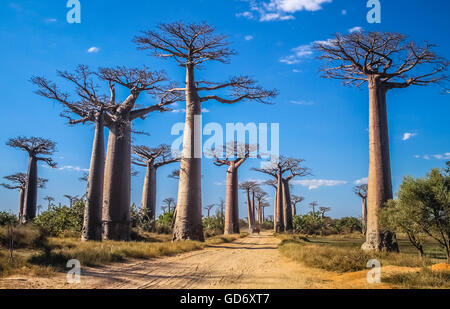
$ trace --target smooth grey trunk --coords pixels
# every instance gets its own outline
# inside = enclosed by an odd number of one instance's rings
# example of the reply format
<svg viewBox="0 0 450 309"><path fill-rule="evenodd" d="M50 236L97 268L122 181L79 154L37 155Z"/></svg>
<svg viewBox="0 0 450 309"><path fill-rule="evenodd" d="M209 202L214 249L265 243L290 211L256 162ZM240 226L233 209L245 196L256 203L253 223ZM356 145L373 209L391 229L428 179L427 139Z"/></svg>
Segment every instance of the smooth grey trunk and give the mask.
<svg viewBox="0 0 450 309"><path fill-rule="evenodd" d="M283 184L281 176L281 171L279 168L278 172L277 195L275 216L276 214L275 223L275 233L279 233L284 231L284 226L283 205L283 199L284 201L283 194Z"/></svg>
<svg viewBox="0 0 450 309"><path fill-rule="evenodd" d="M239 228L239 224L238 203L238 176L237 169L232 162L227 171L226 189L225 224L224 230L224 234L235 234L240 232Z"/></svg>
<svg viewBox="0 0 450 309"><path fill-rule="evenodd" d="M131 189L130 185L131 181L131 123L126 121L121 126L117 125L110 128L109 133L105 172L103 202L103 238L106 239L128 241L130 237L130 193Z"/></svg>
<svg viewBox="0 0 450 309"><path fill-rule="evenodd" d="M368 251L372 250L379 251L398 251L398 244L394 233L387 231L382 231L379 226L378 219L378 212L388 200L393 198L392 189L389 146L388 127L386 104L386 98L387 88L380 82L379 77L371 76L369 79L369 153L370 151L369 166L368 195L367 216L367 223L366 242L362 245L362 249Z"/></svg>
<svg viewBox="0 0 450 309"><path fill-rule="evenodd" d="M24 208L23 212L22 223L26 223L33 220L36 216L37 194L38 183L37 164L37 160L36 156L32 155L29 158L29 163L28 167L27 180L26 192L24 200Z"/></svg>
<svg viewBox="0 0 450 309"><path fill-rule="evenodd" d="M362 201L362 231L364 235L366 235L367 227L367 198L363 198Z"/></svg>
<svg viewBox="0 0 450 309"><path fill-rule="evenodd" d="M104 121L101 115L96 124L92 150L86 197L84 213L84 220L82 232L82 240L87 241L91 240L96 241L102 241L102 218L103 196L104 177L105 169L105 156L104 133Z"/></svg>
<svg viewBox="0 0 450 309"><path fill-rule="evenodd" d="M156 211L156 174L157 168L149 163L147 166L146 174L143 187L142 196L141 208L144 213L148 215L150 219L155 219Z"/></svg>
<svg viewBox="0 0 450 309"><path fill-rule="evenodd" d="M19 222L22 222L22 220L24 213L24 209L25 191L25 187L24 189L23 187L19 189L19 213L18 211L19 217Z"/></svg>
<svg viewBox="0 0 450 309"><path fill-rule="evenodd" d="M282 181L283 185L283 211L284 225L285 231L291 231L293 230L292 217L292 212L291 197L290 193L289 182L288 181L283 179Z"/></svg>
<svg viewBox="0 0 450 309"><path fill-rule="evenodd" d="M179 187L178 191L177 212L173 234L173 240L204 240L202 221L202 203L201 180L201 153L197 153L199 148L201 150L201 128L196 128L196 121L200 121L201 117L201 102L196 89L194 74L194 66L191 64L186 64L186 88L185 92L186 98L186 116L183 140L183 148L180 169Z"/></svg>
<svg viewBox="0 0 450 309"><path fill-rule="evenodd" d="M250 195L250 191L248 188L246 193L247 195L248 221L248 230L249 234L253 234L254 223L253 218L252 205L252 201Z"/></svg>

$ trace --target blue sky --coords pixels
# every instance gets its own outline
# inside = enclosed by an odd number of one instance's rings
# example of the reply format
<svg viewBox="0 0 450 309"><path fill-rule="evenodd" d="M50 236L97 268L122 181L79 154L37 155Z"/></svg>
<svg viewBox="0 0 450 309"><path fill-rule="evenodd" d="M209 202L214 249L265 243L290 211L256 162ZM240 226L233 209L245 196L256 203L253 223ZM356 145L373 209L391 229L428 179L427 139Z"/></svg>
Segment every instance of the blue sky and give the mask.
<svg viewBox="0 0 450 309"><path fill-rule="evenodd" d="M46 137L56 141L58 151L54 157L61 169L39 168L39 176L50 179L47 188L39 191L39 204L46 205L42 198L48 194L65 203L63 194L82 195L86 187L78 179L89 166L93 130L91 126L69 127L59 115L61 107L33 93L35 87L28 81L32 75L43 75L55 81L57 70L73 70L77 64L86 64L93 68L118 65L133 66L146 65L155 69L164 69L173 80L183 82L185 72L173 62L155 59L136 49L131 39L142 30L153 29L158 23L175 21L196 22L206 21L216 26L218 31L229 36L232 46L238 53L229 64L209 64L198 75L200 79L224 80L233 75L251 75L265 87L278 89L280 94L270 106L253 103L240 103L230 106L212 102L205 103L204 122L280 123L280 154L304 159L314 174L293 187L293 193L304 195L306 199L299 211L306 212L308 202L318 201L320 205L331 207L330 216L339 217L360 215L360 201L352 192L355 181L368 176L368 93L366 88L358 89L344 87L338 81L322 79L318 71L320 64L307 47L314 41L329 39L335 32L346 33L357 26L369 31L375 30L399 32L418 42L428 41L438 45L437 50L440 55L450 59L450 22L448 18L450 2L443 0L426 1L382 0L382 24L368 24L366 1L342 0L294 0L266 1L213 0L133 1L82 0L81 24L67 24L66 0L20 1L3 0L0 4L0 80L2 99L0 142L0 176L27 171L26 153L5 147L6 139L20 135ZM442 95L439 88L433 86L426 88L419 87L392 91L388 94L388 108L393 182L395 191L405 175L422 176L431 168L443 166L450 153L449 97ZM150 136L134 135L134 143L153 146L174 141L170 131L173 123L185 121L183 112L167 112L137 121L133 128L149 132ZM225 195L225 167L215 167L210 160L203 160L203 205L215 203ZM166 197L176 197L178 183L166 177L177 165L160 168L158 175L158 203ZM0 210L17 211L18 192L0 189ZM249 168L259 166L258 160L249 160L239 171L239 181L267 179ZM139 205L144 172L141 168L134 167L142 173L132 179L132 201ZM140 98L139 105L152 104L152 99L145 95ZM244 195L240 195L241 216L245 217ZM272 206L265 214L273 212ZM273 190L266 188L272 196Z"/></svg>

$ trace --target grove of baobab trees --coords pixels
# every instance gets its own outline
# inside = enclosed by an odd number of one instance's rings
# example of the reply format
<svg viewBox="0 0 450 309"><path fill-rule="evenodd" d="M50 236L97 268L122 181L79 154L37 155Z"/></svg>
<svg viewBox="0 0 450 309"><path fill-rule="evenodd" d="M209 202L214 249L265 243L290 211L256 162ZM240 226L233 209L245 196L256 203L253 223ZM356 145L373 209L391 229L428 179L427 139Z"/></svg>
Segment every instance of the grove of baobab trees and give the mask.
<svg viewBox="0 0 450 309"><path fill-rule="evenodd" d="M322 53L321 59L328 61L330 66L323 68L325 78L342 80L344 85L354 85L358 88L367 82L369 90L369 168L366 242L362 246L363 250L390 251L398 251L398 245L395 234L389 231L382 231L379 226L377 213L387 201L393 198L392 187L386 97L388 90L406 88L414 85L425 86L438 83L449 78L444 74L450 63L433 52L434 45L427 43L422 46L406 40L405 36L397 33L366 32L355 32L344 35L336 34L335 38L326 42L315 43L315 49Z"/></svg>
<svg viewBox="0 0 450 309"><path fill-rule="evenodd" d="M7 145L13 148L24 150L28 153L29 159L25 193L23 205L23 210L21 223L25 223L33 220L36 216L37 198L37 194L39 183L37 163L42 161L54 169L57 166L50 156L54 153L56 144L52 140L35 137L18 137L16 138L11 138L7 143Z"/></svg>
<svg viewBox="0 0 450 309"><path fill-rule="evenodd" d="M252 235L255 224L255 220L254 205L253 201L251 197L251 192L255 190L255 189L258 185L257 182L251 181L248 181L244 182L239 185L239 189L243 190L246 194L247 199L246 204L247 202L248 216L248 230L251 235Z"/></svg>
<svg viewBox="0 0 450 309"><path fill-rule="evenodd" d="M209 61L227 63L229 58L236 53L229 48L226 36L216 34L215 28L207 24L185 24L181 22L165 24L159 24L157 31L147 31L136 37L135 41L139 49L148 50L156 57L174 59L178 65L185 68L186 75L185 86L181 88L174 88L173 91L181 91L185 93L186 109L186 115L180 173L176 219L173 235L174 240L188 239L193 240L204 240L201 218L202 206L201 181L201 134L200 121L202 110L202 104L210 100L214 100L224 104L232 104L246 100L250 100L265 103L278 93L274 90L266 90L256 84L254 80L246 76L232 77L228 82L220 83L199 80L196 76L199 68ZM231 89L230 98L225 98L212 94L201 96L200 92L211 92L224 89Z"/></svg>
<svg viewBox="0 0 450 309"><path fill-rule="evenodd" d="M145 213L150 219L154 219L156 212L156 199L157 177L157 171L160 167L177 162L179 162L179 158L173 158L170 147L167 145L160 145L159 147L153 148L145 146L132 146L132 150L134 155L133 164L144 167L146 167L146 173L142 193L141 211ZM172 203L168 203L169 211Z"/></svg>
<svg viewBox="0 0 450 309"><path fill-rule="evenodd" d="M288 183L296 177L304 177L311 174L310 170L302 165L305 160L300 159L281 157L280 156L276 162L272 162L269 166L262 168L254 168L253 170L269 175L275 178L277 182L276 186L277 188L275 209L274 228L276 232L292 231L293 227L292 222L292 214L291 197L289 185ZM284 176L287 172L288 176Z"/></svg>

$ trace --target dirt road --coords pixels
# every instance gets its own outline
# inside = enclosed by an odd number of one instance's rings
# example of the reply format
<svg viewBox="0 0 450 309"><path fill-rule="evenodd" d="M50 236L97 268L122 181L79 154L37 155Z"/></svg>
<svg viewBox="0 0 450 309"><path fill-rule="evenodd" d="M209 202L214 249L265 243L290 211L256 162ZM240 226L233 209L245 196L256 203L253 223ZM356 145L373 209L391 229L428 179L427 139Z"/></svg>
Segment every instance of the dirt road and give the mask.
<svg viewBox="0 0 450 309"><path fill-rule="evenodd" d="M386 285L368 285L366 281L366 271L341 275L317 269L309 268L288 260L280 255L277 247L280 241L267 232L260 235L249 236L231 243L216 245L203 250L186 253L175 256L148 260L138 260L116 263L99 268L82 268L81 284L67 284L65 274L61 274L51 278L32 278L24 276L17 276L0 280L0 288L97 288L120 289L136 288L143 289L186 289L209 288L238 289L277 289L286 288L290 289L337 288L386 288Z"/></svg>

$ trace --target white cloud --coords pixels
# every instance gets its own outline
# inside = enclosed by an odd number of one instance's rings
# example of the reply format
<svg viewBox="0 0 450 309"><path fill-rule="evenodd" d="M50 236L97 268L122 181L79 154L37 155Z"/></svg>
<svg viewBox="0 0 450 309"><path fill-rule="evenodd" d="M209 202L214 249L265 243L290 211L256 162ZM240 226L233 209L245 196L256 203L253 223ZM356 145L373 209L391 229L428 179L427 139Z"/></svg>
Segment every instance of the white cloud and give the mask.
<svg viewBox="0 0 450 309"><path fill-rule="evenodd" d="M301 71L302 70L294 69L291 71L294 73L300 73Z"/></svg>
<svg viewBox="0 0 450 309"><path fill-rule="evenodd" d="M342 11L341 9L341 14L343 15L347 15L347 10L343 9Z"/></svg>
<svg viewBox="0 0 450 309"><path fill-rule="evenodd" d="M264 2L259 2L255 0L246 0L250 6L250 11L248 11L236 14L237 17L245 17L251 19L255 18L253 12L259 15L259 21L263 22L266 21L273 21L277 20L282 21L296 19L292 14L300 11L316 11L321 10L324 3L331 3L333 0L269 0L269 2L263 1Z"/></svg>
<svg viewBox="0 0 450 309"><path fill-rule="evenodd" d="M90 47L87 51L89 53L98 53L100 50L100 48L93 46L94 47Z"/></svg>
<svg viewBox="0 0 450 309"><path fill-rule="evenodd" d="M78 167L80 166L76 166L66 165L68 166L63 166L56 169L61 170L71 170L79 172L88 172L89 170L89 169Z"/></svg>
<svg viewBox="0 0 450 309"><path fill-rule="evenodd" d="M56 23L57 21L57 19L55 18L48 18L43 21L46 23Z"/></svg>
<svg viewBox="0 0 450 309"><path fill-rule="evenodd" d="M441 154L437 154L433 155L434 158L440 160L450 160L450 152L446 152L448 153Z"/></svg>
<svg viewBox="0 0 450 309"><path fill-rule="evenodd" d="M363 184L367 184L368 182L368 177L365 177L354 181L354 184L359 185Z"/></svg>
<svg viewBox="0 0 450 309"><path fill-rule="evenodd" d="M252 35L248 35L243 38L247 41L253 40L254 37Z"/></svg>
<svg viewBox="0 0 450 309"><path fill-rule="evenodd" d="M186 111L186 109L175 109L170 112L177 113L185 113ZM209 113L210 111L210 110L206 108L202 108L202 113Z"/></svg>
<svg viewBox="0 0 450 309"><path fill-rule="evenodd" d="M298 100L294 100L290 101L290 103L298 105L314 105L314 102L310 101Z"/></svg>
<svg viewBox="0 0 450 309"><path fill-rule="evenodd" d="M330 187L342 185L347 184L347 181L339 180L327 180L317 179L313 179L311 180L296 180L292 181L292 184L297 185L308 187L309 190L312 190L317 189L321 187Z"/></svg>
<svg viewBox="0 0 450 309"><path fill-rule="evenodd" d="M402 140L405 141L406 141L412 138L413 137L417 136L417 133L411 133L405 132L407 133L404 133Z"/></svg>
<svg viewBox="0 0 450 309"><path fill-rule="evenodd" d="M362 32L363 30L363 28L358 26L354 27L350 29L349 30L350 33L358 32Z"/></svg>
<svg viewBox="0 0 450 309"><path fill-rule="evenodd" d="M280 58L280 62L285 63L291 65L300 63L302 59L306 58L312 55L313 53L312 46L313 45L310 44L306 45L301 45L290 50L294 53L291 55Z"/></svg>

